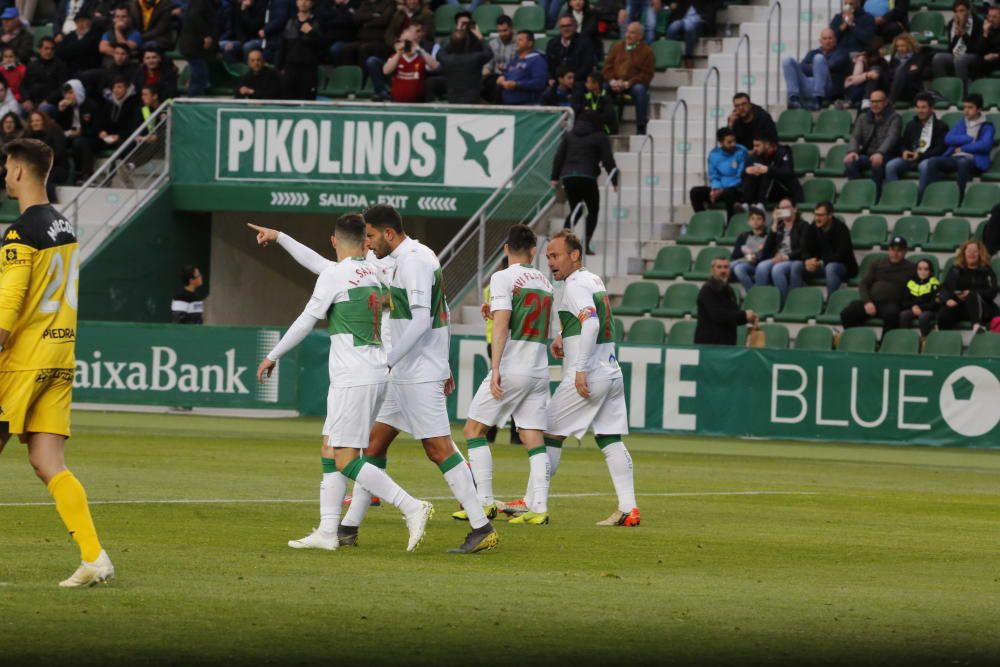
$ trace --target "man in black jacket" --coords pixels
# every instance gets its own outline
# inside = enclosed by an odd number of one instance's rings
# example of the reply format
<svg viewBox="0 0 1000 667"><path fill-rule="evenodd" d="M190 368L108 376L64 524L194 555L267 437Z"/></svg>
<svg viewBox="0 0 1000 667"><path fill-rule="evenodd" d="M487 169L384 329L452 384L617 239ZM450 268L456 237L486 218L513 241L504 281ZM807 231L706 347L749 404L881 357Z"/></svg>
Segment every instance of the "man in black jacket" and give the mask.
<svg viewBox="0 0 1000 667"><path fill-rule="evenodd" d="M558 19L558 26L561 37L550 40L546 48L546 57L548 62L550 86L560 68L565 67L574 72L575 94L582 95L587 75L593 70L595 59L592 41L578 34L576 21L570 13Z"/></svg>
<svg viewBox="0 0 1000 667"><path fill-rule="evenodd" d="M769 137L777 142L777 130L773 118L761 107L752 103L748 94L744 93L737 93L733 98L734 109L728 119L728 125L736 134L737 142L749 150L753 148L754 140L758 137Z"/></svg>
<svg viewBox="0 0 1000 667"><path fill-rule="evenodd" d="M26 111L32 111L44 102L56 103L61 96L63 82L68 81L69 75L68 69L64 63L55 57L55 43L53 39L46 37L40 41L36 58L27 65L25 76L22 82L21 88L23 99L22 105Z"/></svg>
<svg viewBox="0 0 1000 667"><path fill-rule="evenodd" d="M876 317L883 320L883 333L899 327L899 319L907 284L916 274L916 267L914 263L906 259L908 244L905 238L897 236L891 239L887 259L880 260L871 265L867 273L859 282L859 299L849 303L841 313L841 323L846 328L861 326Z"/></svg>
<svg viewBox="0 0 1000 667"><path fill-rule="evenodd" d="M802 188L794 172L793 156L789 147L776 145L776 138L766 135L755 137L753 144L753 149L748 159L743 180L743 189L742 200L746 208L755 203L764 209L764 203L776 203L787 196L795 202L800 202L803 198Z"/></svg>
<svg viewBox="0 0 1000 667"><path fill-rule="evenodd" d="M483 84L483 68L493 57L492 51L483 49L471 50L469 30L455 30L452 34L448 46L440 52L438 59L442 66L444 79L447 84L447 101L451 104L478 104L481 100L481 95Z"/></svg>
<svg viewBox="0 0 1000 667"><path fill-rule="evenodd" d="M314 0L296 0L296 13L289 18L284 31L277 64L281 77L283 98L291 100L315 100L318 77L318 68L326 47L318 19L313 13Z"/></svg>
<svg viewBox="0 0 1000 667"><path fill-rule="evenodd" d="M933 97L928 93L920 93L915 100L916 114L904 128L900 146L901 154L888 162L885 168L885 182L897 181L908 171L920 168L927 159L943 155L946 149L945 138L949 130L948 126L936 117L933 110L934 102Z"/></svg>
<svg viewBox="0 0 1000 667"><path fill-rule="evenodd" d="M209 60L215 58L218 47L216 40L217 28L217 0L190 0L181 27L177 46L181 54L187 59L190 70L189 97L198 97L204 95L209 85Z"/></svg>
<svg viewBox="0 0 1000 667"><path fill-rule="evenodd" d="M135 131L141 121L139 110L140 102L130 80L121 76L112 83L111 90L104 93L104 98L99 109L96 123L98 143L104 148L115 149Z"/></svg>
<svg viewBox="0 0 1000 667"><path fill-rule="evenodd" d="M725 258L716 258L711 265L712 277L700 289L697 300L697 322L694 338L695 345L737 345L737 326L757 322L757 315L751 310L744 311L739 308L735 293L729 284L730 274L730 261Z"/></svg>
<svg viewBox="0 0 1000 667"><path fill-rule="evenodd" d="M805 275L807 279L825 277L828 296L838 289L843 283L857 275L858 269L849 229L843 221L835 218L833 205L829 202L821 202L814 208L814 226L804 264Z"/></svg>
<svg viewBox="0 0 1000 667"><path fill-rule="evenodd" d="M938 78L953 75L961 79L967 91L971 78L971 70L978 68L981 45L983 38L983 21L972 11L969 0L956 0L953 4L953 18L946 26L946 34L949 38L947 49L937 52L932 61L933 77Z"/></svg>
<svg viewBox="0 0 1000 667"><path fill-rule="evenodd" d="M1000 5L991 5L988 11L987 18L984 22L983 32L984 36L980 43L978 69L978 76L986 76L1000 68Z"/></svg>
<svg viewBox="0 0 1000 667"><path fill-rule="evenodd" d="M236 97L240 99L278 99L280 95L280 82L277 72L271 67L266 64L263 51L259 47L250 51L247 57L248 70L239 81L236 90Z"/></svg>
<svg viewBox="0 0 1000 667"><path fill-rule="evenodd" d="M66 63L69 67L71 76L86 71L95 70L100 67L101 58L99 49L101 36L98 30L93 28L93 19L89 13L81 11L76 14L75 21L75 30L65 35L56 48L56 57Z"/></svg>

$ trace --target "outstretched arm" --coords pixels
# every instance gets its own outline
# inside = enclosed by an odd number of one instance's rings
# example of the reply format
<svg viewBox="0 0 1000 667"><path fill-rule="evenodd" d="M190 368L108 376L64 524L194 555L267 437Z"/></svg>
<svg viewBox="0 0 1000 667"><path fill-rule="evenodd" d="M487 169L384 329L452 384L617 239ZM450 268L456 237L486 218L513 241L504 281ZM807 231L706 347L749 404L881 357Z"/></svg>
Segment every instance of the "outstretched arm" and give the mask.
<svg viewBox="0 0 1000 667"><path fill-rule="evenodd" d="M295 261L315 274L319 274L334 263L286 234L274 229L248 224L249 227L257 232L256 240L259 245L265 247L272 242L276 243L286 251Z"/></svg>

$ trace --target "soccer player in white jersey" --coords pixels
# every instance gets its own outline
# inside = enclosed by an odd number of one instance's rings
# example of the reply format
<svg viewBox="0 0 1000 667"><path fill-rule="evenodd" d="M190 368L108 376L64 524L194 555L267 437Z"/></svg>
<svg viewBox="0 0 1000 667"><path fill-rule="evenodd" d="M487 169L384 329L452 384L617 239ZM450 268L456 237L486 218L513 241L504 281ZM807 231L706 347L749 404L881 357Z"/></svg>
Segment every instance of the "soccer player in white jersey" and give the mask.
<svg viewBox="0 0 1000 667"><path fill-rule="evenodd" d="M470 406L464 432L468 447L470 465L476 482L479 500L488 513L496 514L496 503L493 494L493 461L486 435L490 427L500 425L513 415L523 444L529 455L529 481L532 503L527 512L511 520L511 524L545 524L549 522L547 503L550 465L543 436L547 425L546 412L549 400L548 340L553 288L544 275L533 266L537 240L534 232L527 225L517 224L510 228L504 250L510 266L494 274L490 281L490 313L494 323L491 370L478 389ZM467 514L464 510L453 514L454 518L464 520Z"/></svg>
<svg viewBox="0 0 1000 667"><path fill-rule="evenodd" d="M398 508L404 515L409 532L408 551L412 551L420 544L433 511L431 503L414 499L393 481L384 470L365 461L360 452L368 445L372 424L382 405L387 389L388 369L380 338L382 286L375 266L364 260L365 224L361 214L346 214L336 221L332 241L339 262L329 264L321 273L305 310L258 367L257 378L262 383L271 375L279 359L304 339L320 320L327 319L330 333L330 384L322 450L323 477L320 488L320 525L309 536L288 542L292 548L337 550L341 509L349 478L364 486Z"/></svg>
<svg viewBox="0 0 1000 667"><path fill-rule="evenodd" d="M618 510L597 525L638 526L641 522L635 496L632 459L621 438L629 432L622 374L616 358L613 315L605 286L601 278L582 267L583 248L578 238L567 230L553 236L547 247L548 266L555 280L565 280L565 289L557 310L562 330L551 346L554 356L563 359L563 379L549 402L548 423L545 441L551 464L551 475L555 475L560 459L562 441L568 436L580 437L592 428L607 464L618 499ZM532 502L530 488L524 502Z"/></svg>

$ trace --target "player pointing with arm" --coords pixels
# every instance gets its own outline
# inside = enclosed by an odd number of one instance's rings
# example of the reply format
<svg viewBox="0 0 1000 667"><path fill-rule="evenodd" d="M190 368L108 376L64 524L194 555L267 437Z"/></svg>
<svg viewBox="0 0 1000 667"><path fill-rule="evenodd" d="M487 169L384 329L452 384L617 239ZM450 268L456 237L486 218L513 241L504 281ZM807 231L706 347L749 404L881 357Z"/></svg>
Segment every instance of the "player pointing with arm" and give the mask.
<svg viewBox="0 0 1000 667"><path fill-rule="evenodd" d="M27 444L30 463L53 497L60 517L80 548L82 564L72 576L58 584L62 587L87 587L113 578L114 568L98 539L84 488L64 464L65 441L70 435L70 411L75 364L75 343L79 264L79 249L71 224L48 203L45 185L54 157L49 147L36 139L18 139L6 145L6 188L10 197L18 200L20 216L4 234L0 286L0 452L13 434Z"/></svg>
<svg viewBox="0 0 1000 667"><path fill-rule="evenodd" d="M320 320L328 319L330 338L330 385L322 451L323 478L320 488L320 525L311 535L288 543L293 548L337 549L340 515L349 477L386 500L403 512L410 533L407 551L413 551L421 541L433 509L430 503L416 500L395 483L385 471L361 458L361 450L368 445L372 425L385 397L388 372L379 336L382 290L376 268L363 259L365 232L364 220L359 214L346 214L336 221L332 241L339 262L329 262L320 274L313 293L304 311L259 366L256 377L262 382L271 375L278 359L302 341Z"/></svg>

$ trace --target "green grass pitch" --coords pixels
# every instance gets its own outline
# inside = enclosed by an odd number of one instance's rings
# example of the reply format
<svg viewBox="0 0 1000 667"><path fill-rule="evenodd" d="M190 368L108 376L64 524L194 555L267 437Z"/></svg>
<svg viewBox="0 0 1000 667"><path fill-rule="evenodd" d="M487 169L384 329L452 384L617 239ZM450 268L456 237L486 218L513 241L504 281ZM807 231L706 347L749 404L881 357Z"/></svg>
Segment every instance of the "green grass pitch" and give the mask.
<svg viewBox="0 0 1000 667"><path fill-rule="evenodd" d="M77 413L67 460L88 489L99 531L119 573L114 583L96 589L65 591L55 585L75 568L77 554L19 444L11 442L0 460L0 664L323 664L528 665L747 664L1000 664L1000 452L738 441L645 436L630 436L643 523L637 530L594 526L616 508L610 480L597 446L568 441L550 501L551 526L517 527L498 522L502 542L496 551L466 558L445 553L461 543L468 526L449 517L455 505L441 476L412 440L400 439L391 450L389 472L414 495L433 498L438 511L420 550L407 554L405 526L392 507L373 508L361 532L361 546L332 553L294 551L285 545L318 523L319 419L255 420L189 416ZM508 499L521 495L527 476L526 454L519 448L500 443L494 446L497 496Z"/></svg>

